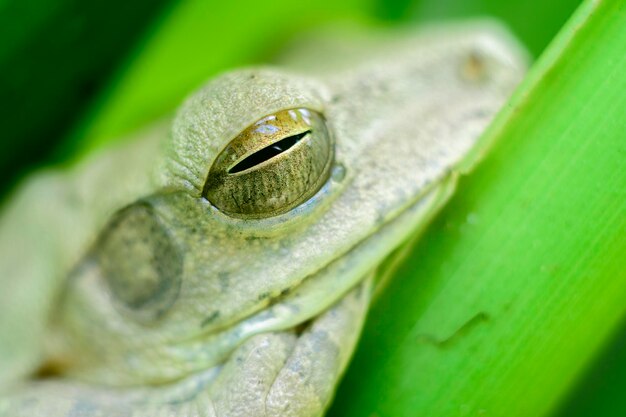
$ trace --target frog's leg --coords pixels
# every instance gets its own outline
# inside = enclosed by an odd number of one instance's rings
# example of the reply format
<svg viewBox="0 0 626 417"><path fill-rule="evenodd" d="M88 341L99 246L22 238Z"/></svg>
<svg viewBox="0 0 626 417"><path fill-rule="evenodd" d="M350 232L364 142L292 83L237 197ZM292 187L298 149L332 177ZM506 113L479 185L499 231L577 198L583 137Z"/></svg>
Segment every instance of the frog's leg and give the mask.
<svg viewBox="0 0 626 417"><path fill-rule="evenodd" d="M311 417L323 415L356 344L370 300L372 277L371 273L368 278L347 294L334 305L313 320L301 331L294 329L263 333L251 337L235 350L226 363L166 387L150 387L122 390L106 389L63 379L31 382L0 397L0 417L114 417L196 417Z"/></svg>
<svg viewBox="0 0 626 417"><path fill-rule="evenodd" d="M296 417L321 416L332 398L337 383L351 356L360 332L370 299L371 278L367 278L328 310L313 320L307 328L299 335L294 331L263 334L252 337L233 354L208 392L215 409L216 416L240 417L249 416L291 416ZM274 350L270 338L281 339Z"/></svg>
<svg viewBox="0 0 626 417"><path fill-rule="evenodd" d="M151 191L153 186L151 175L163 139L166 135L167 122L158 122L115 146L92 155L83 161L64 170L45 170L31 176L4 202L0 215L0 387L12 385L15 381L33 372L42 360L42 340L51 307L69 269L79 259L97 231L115 209Z"/></svg>

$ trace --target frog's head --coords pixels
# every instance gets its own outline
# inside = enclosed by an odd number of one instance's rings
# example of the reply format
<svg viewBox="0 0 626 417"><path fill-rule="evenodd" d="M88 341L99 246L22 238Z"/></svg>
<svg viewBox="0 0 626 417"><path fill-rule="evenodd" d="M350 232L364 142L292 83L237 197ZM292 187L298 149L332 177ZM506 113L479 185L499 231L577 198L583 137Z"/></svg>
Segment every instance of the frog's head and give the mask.
<svg viewBox="0 0 626 417"><path fill-rule="evenodd" d="M467 154L476 157L475 141L519 81L524 69L519 52L492 30L481 26L467 31L461 41L458 31L427 31L429 42L415 49L403 45L376 53L382 58L355 64L352 69L319 79L270 68L240 70L217 77L188 99L176 116L161 178L162 190L123 209L111 220L80 267L66 297L60 321L76 350L91 352L70 366L70 373L114 384L162 382L220 363L239 342L256 333L295 327L325 310L372 270L440 207L453 188L459 164L467 164Z"/></svg>

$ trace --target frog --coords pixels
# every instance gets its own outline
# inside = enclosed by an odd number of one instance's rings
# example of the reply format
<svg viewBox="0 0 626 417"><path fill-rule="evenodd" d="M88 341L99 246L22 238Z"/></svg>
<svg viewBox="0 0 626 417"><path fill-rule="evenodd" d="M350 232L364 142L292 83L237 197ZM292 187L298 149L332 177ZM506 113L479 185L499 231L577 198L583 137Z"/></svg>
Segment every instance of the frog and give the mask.
<svg viewBox="0 0 626 417"><path fill-rule="evenodd" d="M316 53L300 49L277 65L237 69L216 76L190 95L173 116L160 120L69 167L47 169L29 178L4 207L0 223L0 416L27 416L323 416L354 350L369 307L390 259L401 257L408 242L414 241L451 197L461 176L470 171L488 150L481 136L524 76L529 58L510 32L497 22L481 20L426 25L417 29L389 30L350 48L325 46Z"/></svg>

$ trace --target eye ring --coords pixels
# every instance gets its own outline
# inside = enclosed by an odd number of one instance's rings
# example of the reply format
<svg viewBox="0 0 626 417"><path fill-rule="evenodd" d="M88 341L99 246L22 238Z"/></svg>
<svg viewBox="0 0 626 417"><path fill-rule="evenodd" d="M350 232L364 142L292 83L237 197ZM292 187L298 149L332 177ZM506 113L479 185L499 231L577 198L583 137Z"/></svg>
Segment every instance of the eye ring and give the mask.
<svg viewBox="0 0 626 417"><path fill-rule="evenodd" d="M276 216L290 210L311 198L328 180L334 158L334 140L327 127L323 116L318 112L304 108L295 108L280 111L263 117L245 129L229 143L215 159L209 171L202 194L213 205L227 216L244 219L258 219Z"/></svg>

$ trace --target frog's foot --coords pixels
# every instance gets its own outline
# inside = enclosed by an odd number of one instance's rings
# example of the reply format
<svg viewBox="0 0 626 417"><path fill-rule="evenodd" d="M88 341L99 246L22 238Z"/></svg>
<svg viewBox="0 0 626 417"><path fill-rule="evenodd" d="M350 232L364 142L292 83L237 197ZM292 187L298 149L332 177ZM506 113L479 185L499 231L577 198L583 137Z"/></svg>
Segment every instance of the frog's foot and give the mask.
<svg viewBox="0 0 626 417"><path fill-rule="evenodd" d="M234 353L211 388L210 392L217 416L318 416L322 414L331 399L337 381L341 375L353 351L369 301L370 279L355 288L335 305L318 317L299 335L294 331L261 334L250 339Z"/></svg>
<svg viewBox="0 0 626 417"><path fill-rule="evenodd" d="M342 374L354 349L369 304L372 281L370 277L347 294L333 306L311 321L306 327L255 335L238 347L224 364L167 387L153 387L124 392L98 389L67 382L45 381L34 383L6 398L0 397L0 416L27 416L68 417L123 416L146 417L151 416L274 417L291 416L296 417L321 416L331 400L337 381Z"/></svg>

